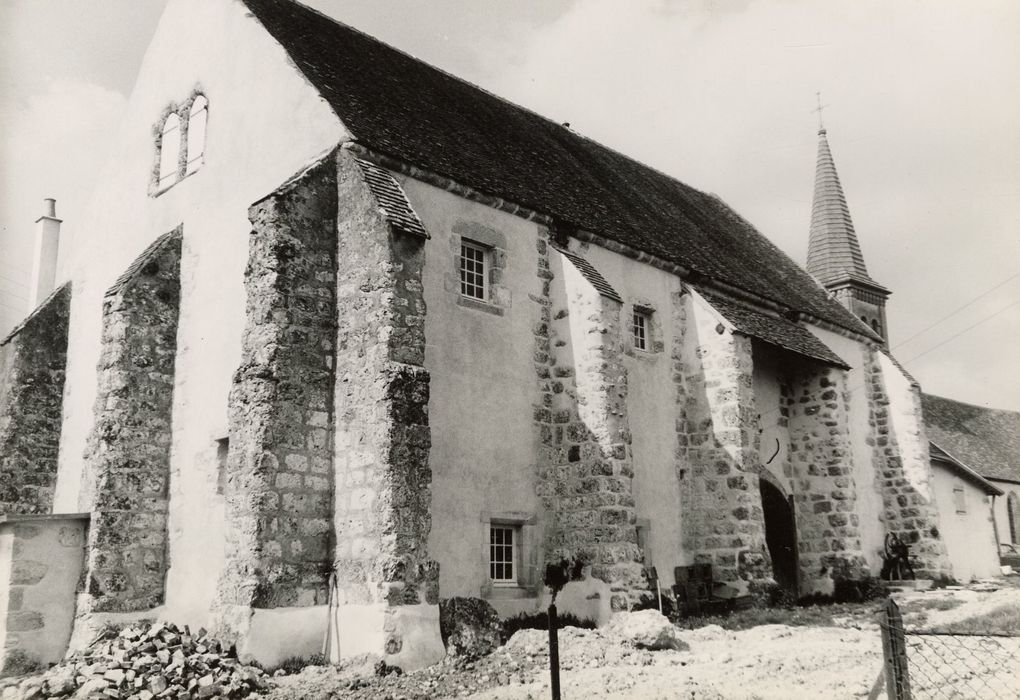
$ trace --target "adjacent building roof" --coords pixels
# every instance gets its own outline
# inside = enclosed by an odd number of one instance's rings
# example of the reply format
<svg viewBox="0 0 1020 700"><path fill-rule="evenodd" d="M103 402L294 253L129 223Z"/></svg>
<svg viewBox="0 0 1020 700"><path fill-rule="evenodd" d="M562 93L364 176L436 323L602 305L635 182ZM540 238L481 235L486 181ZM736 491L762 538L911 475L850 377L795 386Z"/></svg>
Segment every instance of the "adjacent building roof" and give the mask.
<svg viewBox="0 0 1020 700"><path fill-rule="evenodd" d="M858 333L869 333L792 260L722 202L532 112L515 105L290 0L242 0L257 19L282 46L296 65L334 110L355 141L371 149L493 196L547 215L567 227L588 231Z"/></svg>
<svg viewBox="0 0 1020 700"><path fill-rule="evenodd" d="M727 320L740 332L786 350L844 369L851 368L845 362L807 329L785 318L764 313L747 305L738 303L706 290L700 288L696 290Z"/></svg>
<svg viewBox="0 0 1020 700"><path fill-rule="evenodd" d="M807 271L826 286L844 282L855 281L880 290L885 289L872 279L867 271L846 200L828 143L825 129L820 129L810 229Z"/></svg>
<svg viewBox="0 0 1020 700"><path fill-rule="evenodd" d="M1020 483L1020 413L1006 410L986 408L924 393L922 399L925 426L929 440L987 479L1002 480Z"/></svg>
<svg viewBox="0 0 1020 700"><path fill-rule="evenodd" d="M944 464L957 474L983 490L987 493L998 496L1003 494L1003 491L942 449L934 443L929 443L929 456L931 460Z"/></svg>

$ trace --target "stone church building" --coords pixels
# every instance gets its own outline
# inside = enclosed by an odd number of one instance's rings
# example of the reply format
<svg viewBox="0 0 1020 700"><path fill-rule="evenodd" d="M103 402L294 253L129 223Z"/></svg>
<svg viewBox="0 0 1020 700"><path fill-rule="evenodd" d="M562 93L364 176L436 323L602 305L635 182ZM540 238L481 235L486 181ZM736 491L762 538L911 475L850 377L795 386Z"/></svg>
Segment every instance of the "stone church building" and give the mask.
<svg viewBox="0 0 1020 700"><path fill-rule="evenodd" d="M63 242L67 264L55 290L0 345L0 616L1 644L54 659L106 622L158 617L214 630L265 662L318 651L328 631L336 657L372 651L407 669L442 658L437 602L449 596L484 597L504 616L539 609L543 564L567 556L585 560L587 578L564 591L563 607L599 620L635 604L647 590L648 567L669 587L675 566L709 562L715 578L743 590L774 580L796 595L826 594L881 570L883 537L894 532L909 543L919 578L953 577L917 385L886 350L886 288L868 276L826 139L821 131L807 273L721 201L289 0L171 0L145 58L118 142L73 240ZM999 491L975 473L963 479L981 500ZM49 210L39 226L60 225Z"/></svg>

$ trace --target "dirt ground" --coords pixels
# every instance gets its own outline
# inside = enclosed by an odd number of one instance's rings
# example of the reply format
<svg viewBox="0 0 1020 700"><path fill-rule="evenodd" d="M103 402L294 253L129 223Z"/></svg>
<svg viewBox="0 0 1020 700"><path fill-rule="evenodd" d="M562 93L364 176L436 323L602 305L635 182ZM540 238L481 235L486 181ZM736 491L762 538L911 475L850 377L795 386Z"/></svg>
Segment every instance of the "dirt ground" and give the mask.
<svg viewBox="0 0 1020 700"><path fill-rule="evenodd" d="M712 625L681 632L689 651L645 651L626 647L597 630L564 629L560 634L562 698L629 698L651 700L658 698L725 699L866 698L882 668L880 630L874 614L880 603L859 606L825 625L768 624L735 631ZM410 700L429 698L470 698L474 700L537 700L550 697L546 632L523 629L494 654L469 664L450 662L403 676L357 678L357 669L309 668L296 675L276 679L270 699L331 698ZM996 591L946 590L896 595L908 629L922 629L962 621L1007 606L1020 610L1020 577L1015 577ZM997 668L1006 694L1020 699L1020 648L1009 650L1006 657L1014 662ZM957 698L977 697L964 684ZM947 674L953 670L936 658L931 661ZM974 680L963 668L957 679ZM933 684L920 678L918 686Z"/></svg>

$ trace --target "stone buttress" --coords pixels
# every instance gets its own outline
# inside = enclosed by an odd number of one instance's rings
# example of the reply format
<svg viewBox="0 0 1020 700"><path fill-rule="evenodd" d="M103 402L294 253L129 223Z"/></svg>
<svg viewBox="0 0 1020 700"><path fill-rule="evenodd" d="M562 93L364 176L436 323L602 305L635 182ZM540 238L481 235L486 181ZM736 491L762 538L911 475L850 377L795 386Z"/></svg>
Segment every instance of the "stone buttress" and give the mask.
<svg viewBox="0 0 1020 700"><path fill-rule="evenodd" d="M546 513L544 553L546 561L577 557L591 565L591 575L609 584L611 610L627 610L648 586L643 577L637 537L630 433L626 409L627 379L623 358L620 300L603 294L582 274L570 259L542 239L538 240L539 274L543 294L532 298L538 302L540 317L535 326L534 362L539 384L539 402L533 409L539 442L538 489Z"/></svg>
<svg viewBox="0 0 1020 700"><path fill-rule="evenodd" d="M55 291L0 343L0 514L45 514L51 511L56 478L66 360L69 310L71 289L68 283Z"/></svg>
<svg viewBox="0 0 1020 700"><path fill-rule="evenodd" d="M425 249L424 228L417 235L387 219L386 210L409 206L395 181L383 170L359 160L350 152L341 148L337 158L338 221L337 226L337 310L340 321L336 336L335 443L336 489L334 511L336 538L335 562L340 623L339 656L362 652L384 654L388 661L407 668L435 662L444 655L438 627L439 566L428 555L427 545L431 526L431 488L429 406L429 374L424 367L426 311L422 283ZM379 200L366 180L366 172L372 175L372 187L385 187L388 201ZM360 625L359 639L343 638L344 630Z"/></svg>
<svg viewBox="0 0 1020 700"><path fill-rule="evenodd" d="M167 564L167 520L173 396L179 310L182 233L179 228L158 238L125 272L107 292L103 308L102 333L93 429L87 443L80 504L82 511L91 511L84 597L78 615L91 612L125 612L147 610L163 604Z"/></svg>
<svg viewBox="0 0 1020 700"><path fill-rule="evenodd" d="M673 306L676 334L673 340L672 355L678 403L676 466L680 483L685 547L697 563L712 564L714 580L736 583L765 581L771 577L771 567L765 544L764 521L758 482L758 424L753 394L752 338L734 331L698 297L686 291L676 294Z"/></svg>
<svg viewBox="0 0 1020 700"><path fill-rule="evenodd" d="M235 373L229 403L229 449L226 480L227 560L218 593L227 631L242 637L248 632L249 619L254 610L309 606L326 603L332 560L332 489L334 346L336 322L335 249L336 183L331 157L306 170L249 209L252 227L245 279L247 298L241 362Z"/></svg>
<svg viewBox="0 0 1020 700"><path fill-rule="evenodd" d="M831 595L840 583L858 581L867 575L868 569L861 550L860 524L849 431L849 398L846 371L805 361L792 375L790 393L786 400L789 414L789 449L793 488L794 510L797 530L800 595L816 593Z"/></svg>
<svg viewBox="0 0 1020 700"><path fill-rule="evenodd" d="M931 468L923 422L920 390L915 384L901 389L894 398L882 366L882 351L872 348L867 354L865 366L865 389L870 409L868 442L872 446L876 477L883 503L882 520L886 534L894 534L909 546L917 577L938 580L950 578L951 572L946 550L939 531L939 514L934 498Z"/></svg>

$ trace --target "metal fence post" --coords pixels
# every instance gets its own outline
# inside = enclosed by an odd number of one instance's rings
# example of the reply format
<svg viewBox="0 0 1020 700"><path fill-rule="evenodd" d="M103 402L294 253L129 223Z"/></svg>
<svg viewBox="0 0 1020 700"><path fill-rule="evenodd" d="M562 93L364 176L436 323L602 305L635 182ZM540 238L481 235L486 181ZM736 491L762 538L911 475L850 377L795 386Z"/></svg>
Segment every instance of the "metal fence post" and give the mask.
<svg viewBox="0 0 1020 700"><path fill-rule="evenodd" d="M550 670L551 690L552 700L561 700L560 689L560 677L558 639L558 622L557 609L555 604L550 604L548 609Z"/></svg>
<svg viewBox="0 0 1020 700"><path fill-rule="evenodd" d="M889 597L881 613L881 629L887 696L889 700L911 700L911 694L907 661L905 636L902 617L895 602Z"/></svg>

